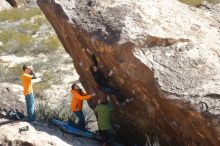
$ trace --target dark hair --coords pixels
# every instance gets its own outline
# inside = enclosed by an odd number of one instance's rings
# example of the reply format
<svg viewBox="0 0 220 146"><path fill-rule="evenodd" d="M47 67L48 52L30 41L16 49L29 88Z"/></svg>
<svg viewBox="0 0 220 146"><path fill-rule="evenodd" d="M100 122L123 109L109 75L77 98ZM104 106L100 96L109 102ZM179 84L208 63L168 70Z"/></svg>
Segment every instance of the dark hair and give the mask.
<svg viewBox="0 0 220 146"><path fill-rule="evenodd" d="M72 90L74 90L74 86L77 84L73 84L71 87Z"/></svg>
<svg viewBox="0 0 220 146"><path fill-rule="evenodd" d="M28 65L23 65L23 70L24 72L27 68L28 70Z"/></svg>
<svg viewBox="0 0 220 146"><path fill-rule="evenodd" d="M81 90L83 89L78 89L80 90L77 90L79 94L83 96L88 95L86 94ZM71 87L72 90L76 90L74 88L76 84L73 84Z"/></svg>

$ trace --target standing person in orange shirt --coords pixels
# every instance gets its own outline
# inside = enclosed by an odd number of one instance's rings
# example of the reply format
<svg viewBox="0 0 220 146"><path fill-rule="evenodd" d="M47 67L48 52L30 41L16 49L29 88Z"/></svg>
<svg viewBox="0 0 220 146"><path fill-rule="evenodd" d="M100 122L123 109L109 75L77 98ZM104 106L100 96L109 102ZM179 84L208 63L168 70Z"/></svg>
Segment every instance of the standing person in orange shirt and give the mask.
<svg viewBox="0 0 220 146"><path fill-rule="evenodd" d="M84 100L88 100L95 96L97 94L93 93L91 95L87 94L85 94L79 86L75 84L74 83L71 87L71 92L73 96L72 95L71 109L72 111L78 119L78 122L76 124L77 128L79 128L83 130L85 130L85 118L82 111L83 101Z"/></svg>
<svg viewBox="0 0 220 146"><path fill-rule="evenodd" d="M32 66L24 65L23 66L23 74L21 76L21 80L23 88L23 92L25 97L27 110L28 120L30 122L34 122L36 117L35 114L35 103L32 87L32 81L30 80L35 79L37 78L33 70Z"/></svg>

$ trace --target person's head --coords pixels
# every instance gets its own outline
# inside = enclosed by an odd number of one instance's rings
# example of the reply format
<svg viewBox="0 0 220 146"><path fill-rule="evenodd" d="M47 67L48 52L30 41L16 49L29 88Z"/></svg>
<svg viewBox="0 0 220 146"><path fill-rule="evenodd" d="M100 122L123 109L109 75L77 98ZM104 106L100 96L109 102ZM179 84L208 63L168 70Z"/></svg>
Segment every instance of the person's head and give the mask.
<svg viewBox="0 0 220 146"><path fill-rule="evenodd" d="M28 65L23 65L23 69L24 73L29 74L31 71L30 66Z"/></svg>
<svg viewBox="0 0 220 146"><path fill-rule="evenodd" d="M77 84L73 84L71 87L73 91L74 90L78 91L80 88Z"/></svg>

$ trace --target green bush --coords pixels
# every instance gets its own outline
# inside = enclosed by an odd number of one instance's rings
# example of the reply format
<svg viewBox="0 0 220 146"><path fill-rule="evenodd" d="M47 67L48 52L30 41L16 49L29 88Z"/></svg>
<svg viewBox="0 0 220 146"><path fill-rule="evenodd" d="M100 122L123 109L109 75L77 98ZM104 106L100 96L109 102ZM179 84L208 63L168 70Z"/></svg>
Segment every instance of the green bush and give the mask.
<svg viewBox="0 0 220 146"><path fill-rule="evenodd" d="M48 21L44 15L40 15L39 17L35 17L34 20L34 24L43 25L43 24L50 25L49 21Z"/></svg>
<svg viewBox="0 0 220 146"><path fill-rule="evenodd" d="M18 8L7 10L1 11L0 14L0 21L17 21L23 19L29 19L33 17L34 16L39 15L41 14L41 10L40 9L36 7L37 8L30 8L26 9L22 8Z"/></svg>
<svg viewBox="0 0 220 146"><path fill-rule="evenodd" d="M33 89L39 92L43 92L42 91L50 88L51 86L52 85L48 82L41 82L33 84Z"/></svg>
<svg viewBox="0 0 220 146"><path fill-rule="evenodd" d="M45 47L49 50L52 51L57 50L61 45L56 35L52 36L49 36L44 42Z"/></svg>
<svg viewBox="0 0 220 146"><path fill-rule="evenodd" d="M41 120L49 121L52 118L56 118L67 121L67 120L72 119L73 119L72 113L69 108L66 104L66 101L64 100L60 101L59 104L54 107L52 107L49 105L49 101L47 100L43 101L42 101L37 104L36 110L36 114L38 119Z"/></svg>
<svg viewBox="0 0 220 146"><path fill-rule="evenodd" d="M0 53L4 52L11 53L17 53L30 46L31 46L32 42L32 37L26 34L14 31L15 30L7 30L0 33L0 39L3 44L3 46L0 46Z"/></svg>
<svg viewBox="0 0 220 146"><path fill-rule="evenodd" d="M52 85L57 83L58 81L59 80L55 77L56 75L53 71L49 70L50 71L46 71L42 74L41 79L42 77L42 81L35 84L33 84L34 91L35 90L39 92L43 92L45 90L50 88L51 86ZM37 70L39 71L38 65L35 64L34 67L37 72ZM42 64L41 65L42 67Z"/></svg>
<svg viewBox="0 0 220 146"><path fill-rule="evenodd" d="M220 3L220 0L207 0L207 2L214 4Z"/></svg>
<svg viewBox="0 0 220 146"><path fill-rule="evenodd" d="M34 90L41 92L43 92L43 90L49 89L53 83L55 78L54 77L54 73L50 71L47 71L43 73L41 77L42 78L42 82L41 82L34 84L33 85Z"/></svg>
<svg viewBox="0 0 220 146"><path fill-rule="evenodd" d="M20 24L19 28L20 26L19 30L20 28L20 31L25 32L29 31L30 32L33 34L37 32L39 30L40 26L39 24L35 23L31 24L27 22L23 22L25 23Z"/></svg>
<svg viewBox="0 0 220 146"><path fill-rule="evenodd" d="M202 0L178 0L181 2L191 5L197 5L202 3L204 1ZM219 0L205 0L210 3L215 4L220 2Z"/></svg>
<svg viewBox="0 0 220 146"><path fill-rule="evenodd" d="M55 34L54 35L54 36L51 35L39 42L38 48L34 50L34 52L35 54L44 53L46 54L47 53L53 52L57 50L61 47L61 44L59 40Z"/></svg>
<svg viewBox="0 0 220 146"><path fill-rule="evenodd" d="M0 65L0 76L1 76L0 80L6 82L13 82L18 81L20 80L20 76L22 72L22 66L20 65L16 65L13 67L11 67Z"/></svg>

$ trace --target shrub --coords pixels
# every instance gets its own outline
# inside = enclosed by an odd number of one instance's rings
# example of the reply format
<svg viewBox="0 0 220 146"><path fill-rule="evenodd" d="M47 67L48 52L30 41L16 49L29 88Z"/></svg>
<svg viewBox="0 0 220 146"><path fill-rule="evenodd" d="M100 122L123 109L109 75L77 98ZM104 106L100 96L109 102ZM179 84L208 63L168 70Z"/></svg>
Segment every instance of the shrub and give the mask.
<svg viewBox="0 0 220 146"><path fill-rule="evenodd" d="M42 74L41 79L42 77L42 82L41 82L34 84L33 83L33 88L37 91L42 92L42 91L50 88L53 83L55 78L54 77L54 73L50 71L46 71Z"/></svg>
<svg viewBox="0 0 220 146"><path fill-rule="evenodd" d="M34 24L36 23L31 24L27 22L23 22L25 23L20 24L20 26L19 30L22 32L31 32L31 34L34 34L35 33L39 30L40 26L39 24Z"/></svg>
<svg viewBox="0 0 220 146"><path fill-rule="evenodd" d="M3 44L3 46L0 46L0 53L4 52L13 53L17 53L26 48L30 46L32 42L32 38L30 36L23 33L17 32L13 30L7 30L0 33L0 39Z"/></svg>
<svg viewBox="0 0 220 146"><path fill-rule="evenodd" d="M220 3L220 0L207 0L207 2L214 4Z"/></svg>
<svg viewBox="0 0 220 146"><path fill-rule="evenodd" d="M56 35L54 36L50 36L44 41L45 49L46 47L49 51L53 51L58 49L61 45Z"/></svg>
<svg viewBox="0 0 220 146"><path fill-rule="evenodd" d="M61 46L60 42L56 35L54 33L54 36L51 35L39 42L38 48L34 50L35 55L36 54L43 53L48 53L53 52L59 49Z"/></svg>
<svg viewBox="0 0 220 146"><path fill-rule="evenodd" d="M18 81L20 80L20 76L22 72L22 66L20 65L16 65L13 67L4 66L0 65L0 76L1 76L0 80L6 82L13 82Z"/></svg>
<svg viewBox="0 0 220 146"><path fill-rule="evenodd" d="M63 100L59 102L59 104L54 107L51 107L51 105L49 105L49 100L44 100L46 101L41 101L37 104L36 109L36 114L38 119L41 120L49 121L52 118L56 118L67 121L68 120L72 118L72 113L69 108L70 107L66 105L66 100Z"/></svg>
<svg viewBox="0 0 220 146"><path fill-rule="evenodd" d="M202 0L178 0L180 1L187 4L192 5L197 5L202 3L204 1ZM220 0L205 0L208 2L214 4L216 4L220 2Z"/></svg>
<svg viewBox="0 0 220 146"><path fill-rule="evenodd" d="M15 21L23 19L29 19L33 17L33 16L40 15L41 13L40 9L37 7L33 8L29 8L27 9L21 8L17 8L8 10L4 10L0 12L0 21Z"/></svg>
<svg viewBox="0 0 220 146"><path fill-rule="evenodd" d="M43 24L50 25L49 21L44 17L46 16L41 15L39 16L34 18L34 24L43 25Z"/></svg>
<svg viewBox="0 0 220 146"><path fill-rule="evenodd" d="M51 86L52 85L48 82L42 81L44 82L41 82L33 84L33 89L37 91L42 92L42 91L50 88Z"/></svg>

